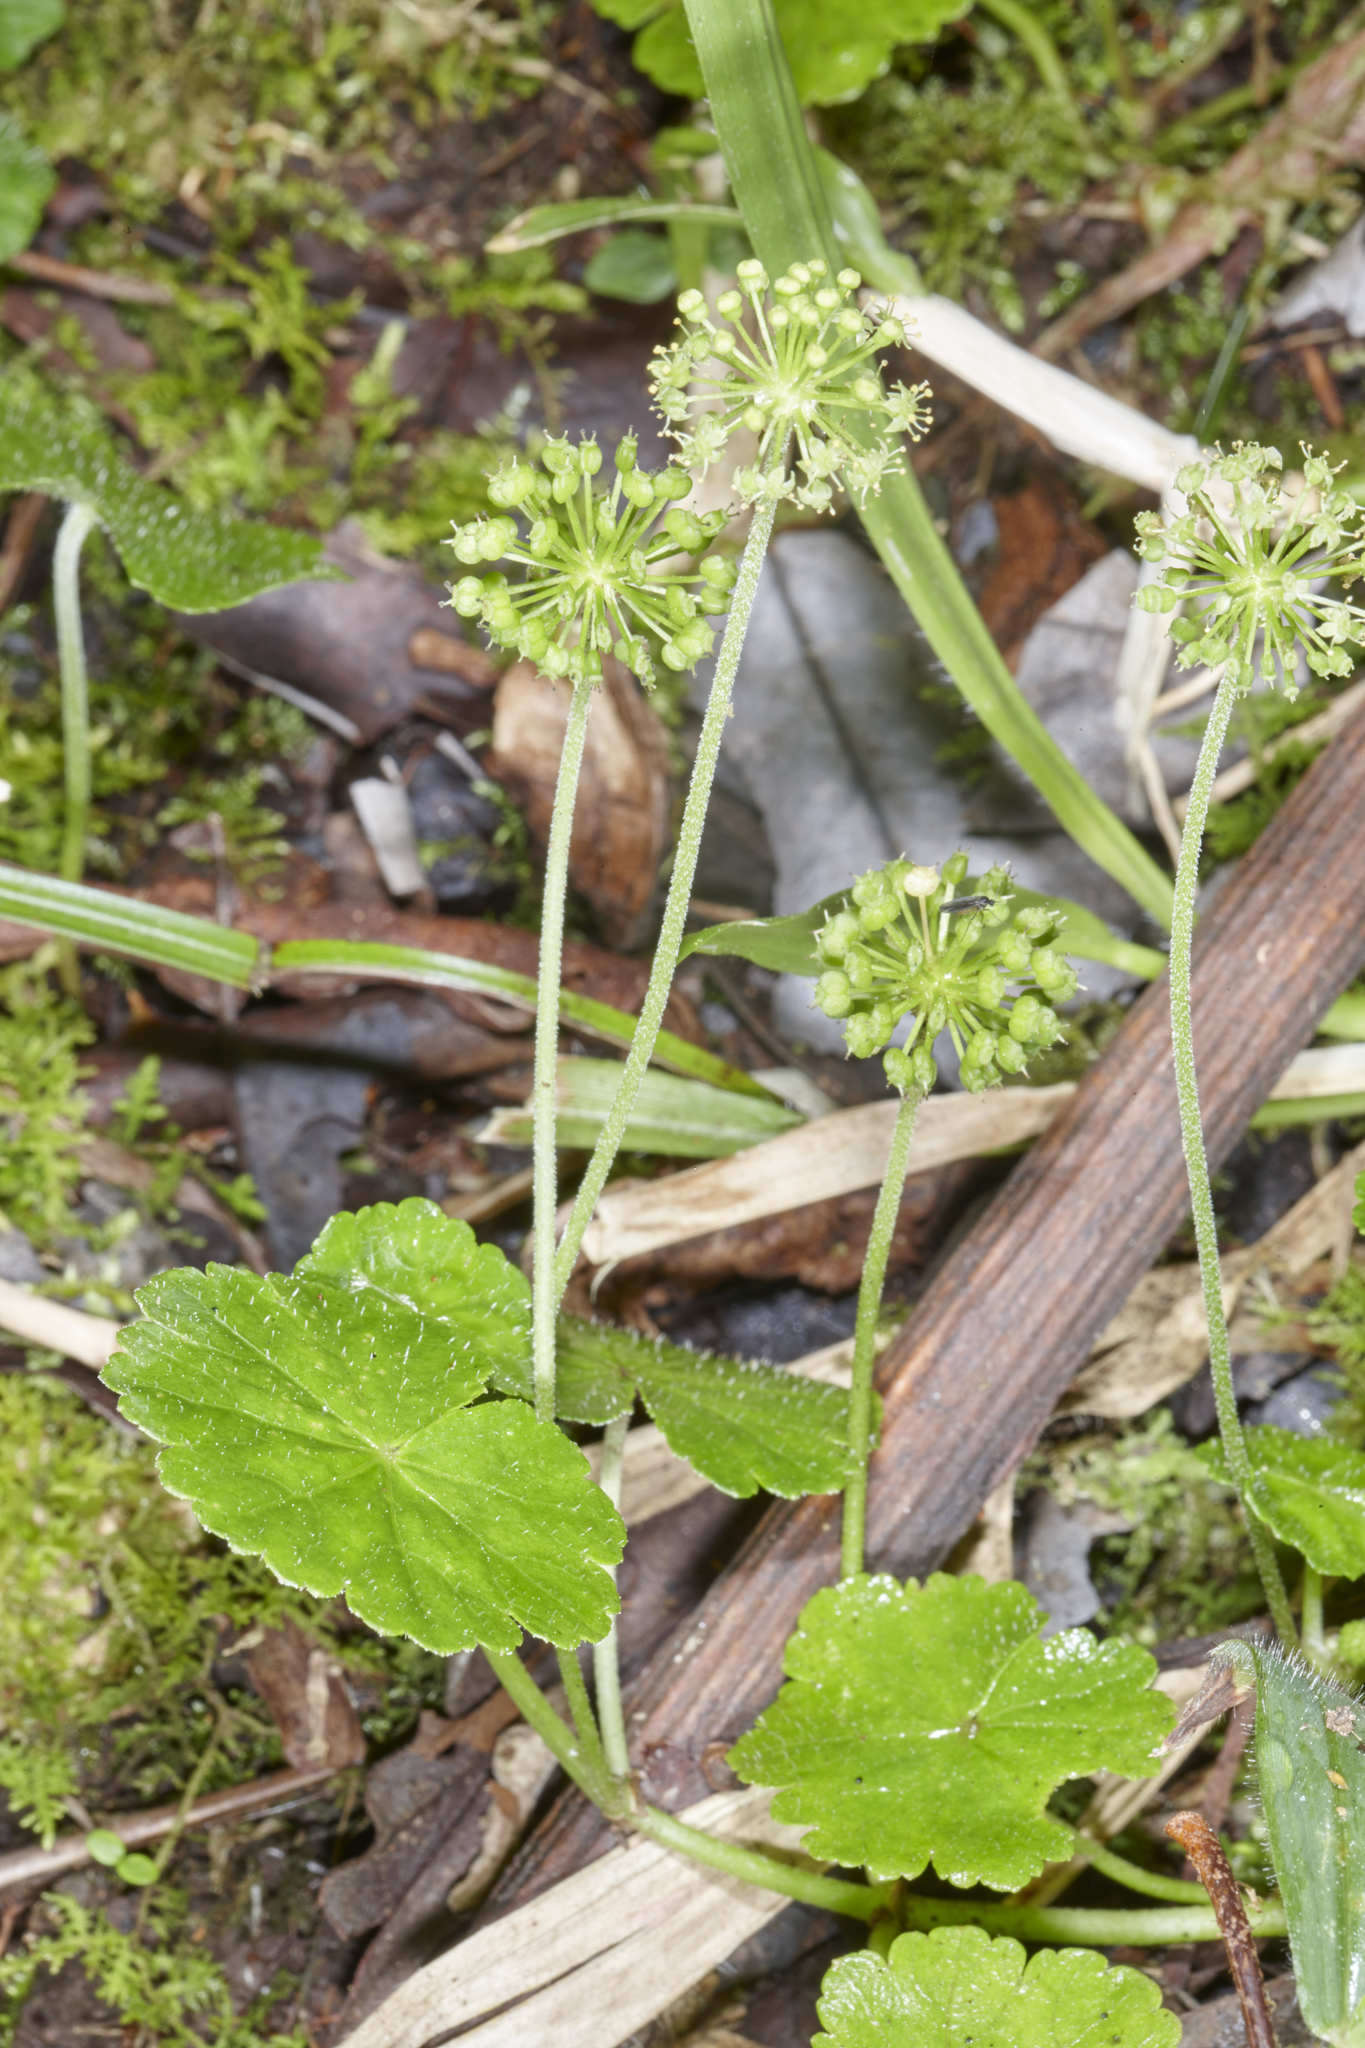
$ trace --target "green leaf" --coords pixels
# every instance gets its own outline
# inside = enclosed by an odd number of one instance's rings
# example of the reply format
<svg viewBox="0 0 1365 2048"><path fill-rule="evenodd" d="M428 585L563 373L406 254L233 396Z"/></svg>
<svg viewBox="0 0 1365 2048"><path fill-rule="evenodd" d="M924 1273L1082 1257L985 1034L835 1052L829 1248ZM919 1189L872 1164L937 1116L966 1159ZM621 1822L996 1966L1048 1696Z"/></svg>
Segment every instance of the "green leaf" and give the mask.
<svg viewBox="0 0 1365 2048"><path fill-rule="evenodd" d="M601 1425L631 1407L637 1393L672 1449L717 1488L740 1498L762 1490L784 1497L839 1491L847 1481L846 1391L773 1366L716 1356L570 1316L561 1316L558 1327L556 1408L563 1419ZM531 1399L531 1366L528 1354L511 1373L500 1373L495 1383L504 1391ZM874 1416L873 1441L880 1419Z"/></svg>
<svg viewBox="0 0 1365 2048"><path fill-rule="evenodd" d="M1365 1234L1365 1172L1357 1177L1355 1184L1355 1202L1353 1212L1353 1224L1358 1233Z"/></svg>
<svg viewBox="0 0 1365 2048"><path fill-rule="evenodd" d="M1010 1938L991 1938L979 1928L963 1927L903 1934L892 1943L887 1961L867 1952L838 1959L825 1975L817 2008L824 2031L814 2037L811 2048L1178 2048L1181 2021L1162 2009L1158 1985L1136 1969L1107 1966L1102 1956L1082 1950L1041 1950L1026 1965L1024 1946Z"/></svg>
<svg viewBox="0 0 1365 2048"><path fill-rule="evenodd" d="M921 1586L882 1575L854 1577L810 1600L783 1657L789 1682L729 1757L745 1781L777 1787L774 1816L810 1828L805 1847L819 1859L867 1868L874 1879L918 1876L930 1860L947 1882L1012 1890L1071 1849L1072 1832L1043 1810L1057 1784L1101 1767L1132 1776L1149 1776L1158 1768L1151 1752L1171 1722L1170 1703L1149 1688L1155 1665L1145 1650L1071 1630L1044 1640L1037 1631L1043 1612L1021 1585L937 1575Z"/></svg>
<svg viewBox="0 0 1365 2048"><path fill-rule="evenodd" d="M775 972L812 977L822 971L815 947L815 935L829 916L845 899L847 892L843 890L799 914L748 918L707 927L689 935L681 947L680 960L697 953L707 957L738 957Z"/></svg>
<svg viewBox="0 0 1365 2048"><path fill-rule="evenodd" d="M172 609L194 614L238 605L258 593L303 578L334 580L343 572L324 561L316 537L214 512L194 512L165 488L146 483L126 464L99 412L81 400L54 397L32 373L21 367L0 378L0 491L38 491L67 502L87 505L108 533L130 581Z"/></svg>
<svg viewBox="0 0 1365 2048"><path fill-rule="evenodd" d="M661 1341L640 1373L640 1394L645 1406L673 1450L722 1491L744 1498L761 1489L784 1497L840 1491L848 1480L847 1391L772 1366L695 1353Z"/></svg>
<svg viewBox="0 0 1365 2048"><path fill-rule="evenodd" d="M855 98L886 69L892 52L901 43L931 41L945 24L966 13L971 0L773 0L773 10L802 105L830 105ZM598 12L626 28L641 28L632 52L635 65L665 90L695 100L706 90L681 1L660 7L659 0L593 0Z"/></svg>
<svg viewBox="0 0 1365 2048"><path fill-rule="evenodd" d="M32 50L60 27L65 19L65 0L5 0L0 9L0 73L13 71L25 62Z"/></svg>
<svg viewBox="0 0 1365 2048"><path fill-rule="evenodd" d="M646 1076L622 1142L625 1150L680 1157L709 1158L728 1156L800 1124L804 1119L773 1096L741 1094L696 1080L651 1070ZM565 1056L556 1063L557 1141L561 1148L590 1150L603 1126L616 1093L622 1069L618 1062ZM496 1112L483 1133L486 1142L518 1146L532 1142L532 1114L530 1106Z"/></svg>
<svg viewBox="0 0 1365 2048"><path fill-rule="evenodd" d="M28 246L38 228L45 206L56 183L56 175L43 153L27 140L18 122L11 116L0 113L0 262L4 262ZM0 39L4 33L4 22L0 17Z"/></svg>
<svg viewBox="0 0 1365 2048"><path fill-rule="evenodd" d="M1285 1907L1300 2009L1308 2030L1341 2048L1358 2048L1365 2039L1365 1750L1365 1716L1351 1695L1276 1646L1248 1641L1223 1643L1213 1654L1211 1665L1233 1669L1256 1689L1255 1741L1258 1785L1272 1859Z"/></svg>
<svg viewBox="0 0 1365 2048"><path fill-rule="evenodd" d="M127 1846L117 1834L108 1829L94 1829L85 1836L85 1847L91 1859L102 1867L112 1868L122 1861L127 1854Z"/></svg>
<svg viewBox="0 0 1365 2048"><path fill-rule="evenodd" d="M612 236L596 250L583 271L583 281L591 292L631 303L656 304L677 289L678 279L668 238L642 229L626 229Z"/></svg>
<svg viewBox="0 0 1365 2048"><path fill-rule="evenodd" d="M142 1853L135 1852L124 1856L116 1866L116 1874L120 1880L134 1887L143 1887L153 1883L157 1875L157 1868L153 1859Z"/></svg>
<svg viewBox="0 0 1365 2048"><path fill-rule="evenodd" d="M738 228L741 216L733 206L696 201L629 196L611 196L540 205L520 213L485 244L489 254L513 253L555 242L559 239L599 227L617 227L653 223ZM705 147L714 152L715 140L707 137Z"/></svg>
<svg viewBox="0 0 1365 2048"><path fill-rule="evenodd" d="M1355 1578L1365 1575L1365 1453L1327 1437L1310 1438L1282 1428L1265 1425L1248 1427L1244 1435L1253 1473L1247 1504L1278 1539L1298 1550L1315 1570L1331 1576ZM1201 1446L1201 1455L1219 1480L1230 1483L1225 1456L1219 1442Z"/></svg>
<svg viewBox="0 0 1365 2048"><path fill-rule="evenodd" d="M412 1200L334 1217L290 1276L258 1276L218 1266L164 1273L137 1292L143 1320L127 1327L103 1377L121 1396L122 1412L165 1446L159 1460L163 1483L236 1550L259 1553L279 1578L326 1597L344 1591L353 1611L372 1626L446 1655L480 1642L500 1651L516 1648L521 1626L561 1646L601 1637L618 1605L610 1573L624 1546L624 1526L591 1478L583 1454L519 1401L478 1401L488 1379L523 1357L528 1341L528 1288L515 1266L429 1202Z"/></svg>

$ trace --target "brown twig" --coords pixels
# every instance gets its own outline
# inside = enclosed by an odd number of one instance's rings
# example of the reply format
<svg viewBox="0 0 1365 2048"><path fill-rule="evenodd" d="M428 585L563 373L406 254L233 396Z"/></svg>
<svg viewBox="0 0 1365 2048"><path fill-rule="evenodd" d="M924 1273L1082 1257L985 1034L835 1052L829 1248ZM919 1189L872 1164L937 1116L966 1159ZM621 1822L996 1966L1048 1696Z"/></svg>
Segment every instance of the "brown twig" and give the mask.
<svg viewBox="0 0 1365 2048"><path fill-rule="evenodd" d="M323 1784L337 1773L332 1765L280 1770L255 1781L202 1796L183 1813L179 1803L115 1817L101 1823L131 1850L159 1840L174 1829L218 1823L289 1802ZM58 1876L91 1861L85 1832L63 1834L49 1849L36 1845L0 1857L0 1892L23 1887L45 1887Z"/></svg>
<svg viewBox="0 0 1365 2048"><path fill-rule="evenodd" d="M1200 187L1199 195L1182 206L1159 243L1081 299L1034 340L1034 353L1055 359L1105 322L1118 319L1230 241L1236 232L1265 212L1273 202L1304 201L1316 193L1326 172L1356 160L1365 146L1365 33L1361 29L1362 10L1358 6L1349 17L1352 34L1328 48L1298 76L1278 111Z"/></svg>
<svg viewBox="0 0 1365 2048"><path fill-rule="evenodd" d="M176 297L170 286L158 281L97 271L48 256L36 250L16 252L7 259L6 268L39 282L60 287L105 301L158 306L173 306Z"/></svg>
<svg viewBox="0 0 1365 2048"><path fill-rule="evenodd" d="M7 521L3 540L0 544L0 614L5 611L25 569L39 525L49 501L43 493L26 493L15 499Z"/></svg>
<svg viewBox="0 0 1365 2048"><path fill-rule="evenodd" d="M1198 1812L1187 1810L1175 1814L1165 1823L1164 1832L1185 1851L1208 1895L1220 1928L1241 2010L1249 2048L1278 2048L1254 1939L1242 1897L1217 1835Z"/></svg>

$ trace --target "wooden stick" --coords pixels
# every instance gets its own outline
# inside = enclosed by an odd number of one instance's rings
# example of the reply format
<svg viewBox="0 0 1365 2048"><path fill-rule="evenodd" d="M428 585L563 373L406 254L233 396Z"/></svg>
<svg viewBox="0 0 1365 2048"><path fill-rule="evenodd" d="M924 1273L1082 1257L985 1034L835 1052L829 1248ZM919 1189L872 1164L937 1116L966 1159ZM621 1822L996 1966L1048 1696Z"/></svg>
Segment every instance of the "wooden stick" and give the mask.
<svg viewBox="0 0 1365 2048"><path fill-rule="evenodd" d="M973 1520L988 1492L1026 1455L1097 1336L1187 1213L1163 978L1142 996L1103 1058L931 1283L907 1326L886 1350L879 1377L886 1405L882 1442L873 1463L868 1532L870 1567L916 1577L934 1568ZM1215 1166L1229 1155L1256 1107L1365 957L1365 720L1357 721L1320 757L1202 919L1194 957L1194 1011L1208 1152ZM838 1576L838 1502L828 1497L772 1505L744 1549L657 1655L627 1703L627 1727L647 1798L663 1806L681 1806L728 1782L723 1753L775 1694L782 1648L809 1596ZM498 1890L498 1903L530 1895L600 1850L607 1837L594 1811L567 1800Z"/></svg>
<svg viewBox="0 0 1365 2048"><path fill-rule="evenodd" d="M1183 1847L1208 1895L1218 1920L1239 2002L1249 2048L1277 2048L1276 2036L1247 1909L1217 1834L1200 1813L1187 1810L1174 1814L1164 1825L1165 1834Z"/></svg>

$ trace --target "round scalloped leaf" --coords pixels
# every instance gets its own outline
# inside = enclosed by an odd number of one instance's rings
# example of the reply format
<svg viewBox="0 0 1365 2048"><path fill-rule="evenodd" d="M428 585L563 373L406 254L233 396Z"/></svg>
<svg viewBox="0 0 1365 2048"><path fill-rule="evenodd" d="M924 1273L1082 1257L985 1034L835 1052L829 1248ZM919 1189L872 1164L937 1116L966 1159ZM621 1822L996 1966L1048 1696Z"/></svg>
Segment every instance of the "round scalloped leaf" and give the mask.
<svg viewBox="0 0 1365 2048"><path fill-rule="evenodd" d="M137 1292L144 1319L126 1328L104 1375L126 1415L159 1441L162 1481L236 1550L260 1554L279 1578L324 1596L344 1592L355 1614L381 1632L405 1635L442 1654L474 1645L514 1649L523 1628L563 1646L603 1635L618 1604L610 1573L625 1547L621 1519L593 1483L583 1454L519 1401L480 1401L490 1370L525 1346L525 1281L500 1253L423 1201L335 1217L292 1276L260 1277L220 1266L163 1273Z"/></svg>
<svg viewBox="0 0 1365 2048"><path fill-rule="evenodd" d="M8 115L0 114L0 263L26 248L37 230L45 206L56 183L56 175L43 153L28 141L18 123Z"/></svg>
<svg viewBox="0 0 1365 2048"><path fill-rule="evenodd" d="M393 1304L400 1314L418 1314L425 1331L440 1325L452 1355L465 1361L479 1387L529 1352L531 1323L530 1288L524 1276L495 1245L480 1245L468 1223L447 1217L433 1201L413 1197L396 1204L381 1203L333 1216L294 1270L294 1277L316 1280Z"/></svg>
<svg viewBox="0 0 1365 2048"><path fill-rule="evenodd" d="M563 1315L558 1323L556 1409L562 1419L599 1425L628 1410L637 1393L672 1449L718 1489L743 1498L762 1490L784 1497L841 1490L848 1478L845 1391L779 1368L695 1351L623 1329ZM529 1400L533 1388L528 1354L511 1369L497 1374L496 1385ZM874 1443L879 1419L874 1416L872 1438Z"/></svg>
<svg viewBox="0 0 1365 2048"><path fill-rule="evenodd" d="M1278 1539L1298 1550L1315 1570L1327 1575L1354 1578L1365 1575L1365 1453L1328 1437L1307 1437L1279 1427L1261 1425L1246 1429L1246 1445L1254 1473L1247 1503ZM1220 1445L1208 1445L1203 1450L1212 1471L1226 1482L1227 1470Z"/></svg>
<svg viewBox="0 0 1365 2048"><path fill-rule="evenodd" d="M1158 1986L1136 1969L1107 1966L1102 1956L1086 1950L1041 1950L1026 1964L1024 1946L1010 1938L992 1938L976 1927L952 1927L898 1936L885 1961L868 1952L840 1958L825 1975L817 2009L824 2032L815 2035L811 2048L1178 2048L1181 2021L1162 2008Z"/></svg>
<svg viewBox="0 0 1365 2048"><path fill-rule="evenodd" d="M316 537L266 524L192 509L163 487L146 483L127 464L98 411L81 400L54 396L22 365L0 379L0 491L38 491L66 502L86 505L109 535L130 581L170 608L191 614L236 606L263 591L304 578L333 580L343 573L324 560Z"/></svg>
<svg viewBox="0 0 1365 2048"><path fill-rule="evenodd" d="M748 1782L778 1788L771 1810L778 1819L810 1828L804 1847L815 1857L849 1866L865 1865L875 1879L916 1878L930 1861L948 1882L1016 1890L1048 1862L1070 1854L1073 1834L1044 1810L1058 1784L1102 1767L1130 1776L1150 1776L1158 1766L1152 1752L1171 1724L1170 1702L1149 1688L1156 1665L1138 1646L1098 1642L1083 1629L1041 1638L1042 1610L1021 1585L935 1575L922 1586L879 1575L853 1578L815 1595L783 1655L789 1683L729 1756L733 1768Z"/></svg>

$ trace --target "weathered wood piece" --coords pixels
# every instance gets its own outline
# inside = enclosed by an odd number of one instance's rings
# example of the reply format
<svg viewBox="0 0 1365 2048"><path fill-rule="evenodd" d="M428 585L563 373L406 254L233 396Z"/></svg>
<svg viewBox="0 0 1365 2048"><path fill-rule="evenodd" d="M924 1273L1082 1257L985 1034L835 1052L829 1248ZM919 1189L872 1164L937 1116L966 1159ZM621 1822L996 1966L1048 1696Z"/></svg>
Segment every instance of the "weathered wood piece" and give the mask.
<svg viewBox="0 0 1365 2048"><path fill-rule="evenodd" d="M972 1521L990 1489L1027 1453L1096 1338L1187 1213L1164 979L1142 995L1108 1051L934 1279L880 1367L886 1419L869 1490L868 1565L908 1577L933 1569ZM1214 1166L1226 1157L1278 1077L1365 957L1365 718L1357 719L1315 764L1201 920L1193 967L1194 1018L1208 1153ZM778 1689L781 1650L807 1598L838 1575L838 1501L818 1498L772 1505L734 1562L656 1656L626 1702L632 1749L648 1799L674 1808L730 1783L723 1754ZM497 1893L498 1904L531 1896L607 1846L602 1820L576 1796L562 1803Z"/></svg>

